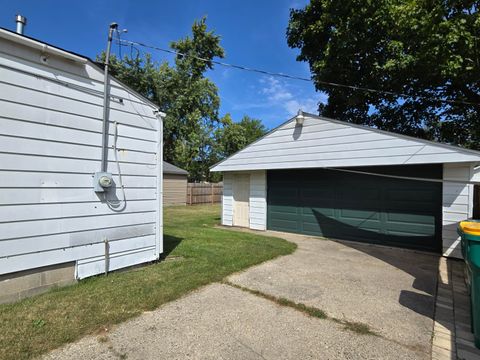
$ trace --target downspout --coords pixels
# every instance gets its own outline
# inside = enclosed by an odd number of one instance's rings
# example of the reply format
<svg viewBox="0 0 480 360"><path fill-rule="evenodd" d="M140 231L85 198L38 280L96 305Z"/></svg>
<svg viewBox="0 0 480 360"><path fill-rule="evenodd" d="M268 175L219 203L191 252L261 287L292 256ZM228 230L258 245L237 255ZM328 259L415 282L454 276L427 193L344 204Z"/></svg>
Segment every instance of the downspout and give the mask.
<svg viewBox="0 0 480 360"><path fill-rule="evenodd" d="M158 260L163 252L163 122L164 124L163 118L164 114L157 110L154 113L159 123L158 139L157 156L158 165L157 182L157 199L158 203L157 230L156 257Z"/></svg>

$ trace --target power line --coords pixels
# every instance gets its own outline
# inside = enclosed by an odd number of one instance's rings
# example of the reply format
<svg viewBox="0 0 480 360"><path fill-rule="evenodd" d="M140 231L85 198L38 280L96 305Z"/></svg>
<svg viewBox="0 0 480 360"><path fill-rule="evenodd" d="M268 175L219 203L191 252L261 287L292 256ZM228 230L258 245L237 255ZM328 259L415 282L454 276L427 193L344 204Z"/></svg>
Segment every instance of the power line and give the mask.
<svg viewBox="0 0 480 360"><path fill-rule="evenodd" d="M140 42L138 42L117 38L118 44L127 44L133 46L135 45L179 56L185 57L189 56L201 61L239 70L262 74L265 75L309 82L314 82L311 78L300 77L283 73L275 72L222 62L220 61L207 59L194 55L150 45ZM320 80L316 80L317 83L327 86L350 89L351 90L368 92L373 93L377 93L414 99L420 99L435 102L462 105L471 105L478 106L480 103L458 100L441 99L427 96L419 95L414 96L402 93L356 86L324 81Z"/></svg>
<svg viewBox="0 0 480 360"><path fill-rule="evenodd" d="M384 174L362 171L348 169L331 167L326 167L323 169L329 170L357 174L373 176L388 178L396 179L409 180L429 182L448 184L450 183L457 184L465 184L478 185L479 183L478 181L456 180L442 179L438 179L418 177L404 176Z"/></svg>

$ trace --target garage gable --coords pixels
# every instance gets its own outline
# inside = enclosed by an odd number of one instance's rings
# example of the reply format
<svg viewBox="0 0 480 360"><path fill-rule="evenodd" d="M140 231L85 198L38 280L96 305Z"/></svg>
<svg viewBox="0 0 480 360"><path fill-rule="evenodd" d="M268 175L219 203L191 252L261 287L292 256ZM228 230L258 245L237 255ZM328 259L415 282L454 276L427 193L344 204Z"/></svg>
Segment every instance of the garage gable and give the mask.
<svg viewBox="0 0 480 360"><path fill-rule="evenodd" d="M214 166L211 171L236 171L270 169L287 169L333 167L421 164L426 164L458 162L480 162L480 152L449 145L442 144L397 134L304 113L304 120L303 125L298 125L295 117L291 119L252 144Z"/></svg>

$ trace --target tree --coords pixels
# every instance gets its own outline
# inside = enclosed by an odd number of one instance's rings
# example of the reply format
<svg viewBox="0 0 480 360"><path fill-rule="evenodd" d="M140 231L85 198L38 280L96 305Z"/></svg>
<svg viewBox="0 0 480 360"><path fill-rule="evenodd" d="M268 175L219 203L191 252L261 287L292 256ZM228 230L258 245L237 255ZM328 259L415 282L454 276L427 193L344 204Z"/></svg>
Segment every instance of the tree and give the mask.
<svg viewBox="0 0 480 360"><path fill-rule="evenodd" d="M181 53L175 57L175 66L170 66L166 61L160 64L152 62L150 54L143 56L138 52L135 58L125 57L121 60L112 55L111 62L112 74L120 80L159 106L160 110L166 113L164 121L164 159L188 170L193 180L204 180L208 175L208 164L199 168L198 164L203 164L210 145L211 135L218 124L218 111L220 102L217 86L203 75L206 71L213 68L212 58L217 57L224 57L224 52L220 44L220 37L211 31L207 31L206 19L202 17L201 21L195 21L192 27L192 35L171 43L170 48ZM99 57L104 59L105 55Z"/></svg>
<svg viewBox="0 0 480 360"><path fill-rule="evenodd" d="M309 63L316 89L328 93L328 104L319 106L319 111L322 115L410 135L476 148L480 146L480 76L480 20L477 1L380 0L376 1L354 0L313 0L304 9L291 10L287 36L289 47L301 49L298 59ZM406 96L326 86L325 81L404 94ZM437 98L452 101L448 104L432 100ZM468 106L459 102L476 103Z"/></svg>
<svg viewBox="0 0 480 360"><path fill-rule="evenodd" d="M248 115L243 117L240 122L234 122L230 114L227 113L221 120L222 126L217 129L215 133L215 148L213 152L216 156L215 160L219 161L237 152L262 136L266 134L267 130L260 120L251 118Z"/></svg>
<svg viewBox="0 0 480 360"><path fill-rule="evenodd" d="M110 60L110 73L127 85L153 102L158 104L157 95L157 79L158 65L152 61L151 55L147 53L144 57L141 57L139 52L137 52L135 57L130 58L127 56L121 59L117 58L115 55L111 55ZM105 54L104 52L96 58L103 63L105 59Z"/></svg>
<svg viewBox="0 0 480 360"><path fill-rule="evenodd" d="M200 150L203 144L201 140L206 138L205 134L212 133L218 121L218 111L220 104L220 100L218 96L218 90L214 83L203 76L206 70L214 68L211 60L215 57L224 57L224 52L220 44L220 37L212 32L207 32L206 18L192 25L192 37L187 37L176 42L171 43L170 47L184 55L177 55L175 59L175 69L164 63L160 69L157 90L157 98L162 111L167 114L164 126L164 155L167 160L174 161L187 168L192 161L201 160L196 157L201 155ZM189 158L178 159L175 155L177 146L188 149ZM208 61L197 60L197 56Z"/></svg>
<svg viewBox="0 0 480 360"><path fill-rule="evenodd" d="M235 122L228 112L225 116L220 119L220 126L217 127L212 138L210 151L207 157L209 159L205 162L211 166L242 149L267 133L267 130L260 120L251 118L248 116L244 116L240 122ZM220 173L209 173L208 180L214 182L220 181L221 177Z"/></svg>

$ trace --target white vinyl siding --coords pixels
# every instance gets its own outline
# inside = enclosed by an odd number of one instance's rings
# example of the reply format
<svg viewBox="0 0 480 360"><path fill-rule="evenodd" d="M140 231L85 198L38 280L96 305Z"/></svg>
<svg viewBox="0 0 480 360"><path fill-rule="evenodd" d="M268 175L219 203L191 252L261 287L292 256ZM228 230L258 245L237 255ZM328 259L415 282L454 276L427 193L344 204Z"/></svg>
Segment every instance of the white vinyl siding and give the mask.
<svg viewBox="0 0 480 360"><path fill-rule="evenodd" d="M294 119L281 126L263 138L257 141L215 166L212 171L235 171L280 169L362 166L457 162L478 161L479 155L474 152L415 139L385 132L375 131L366 127L359 126L322 118L307 117L301 127L297 126Z"/></svg>
<svg viewBox="0 0 480 360"><path fill-rule="evenodd" d="M233 226L233 184L236 178L235 174L250 174L250 180L249 211L249 228L257 230L266 230L266 214L267 210L266 195L266 171L254 171L252 172L237 172L239 173L225 172L223 175L223 183L224 189L222 201L222 224L228 226Z"/></svg>
<svg viewBox="0 0 480 360"><path fill-rule="evenodd" d="M256 171L250 173L250 199L249 203L250 225L250 229L261 230L266 230L266 213L267 209L266 198L266 171Z"/></svg>
<svg viewBox="0 0 480 360"><path fill-rule="evenodd" d="M445 182L443 185L443 216L442 231L443 255L449 257L462 258L460 244L460 239L457 233L457 226L458 222L466 219L472 216L473 194L473 186L466 184ZM444 180L465 181L472 181L472 166L469 164L445 164L443 174Z"/></svg>
<svg viewBox="0 0 480 360"><path fill-rule="evenodd" d="M233 226L233 183L234 177L232 173L225 173L223 176L223 184L222 207L222 225Z"/></svg>
<svg viewBox="0 0 480 360"><path fill-rule="evenodd" d="M124 210L112 209L93 191L92 176L100 167L102 131L103 73L89 62L83 64L49 55L46 63L42 62L38 51L0 39L0 274L8 273L68 262L75 261L77 279L104 272L105 238L110 241L110 270L157 259L162 248L161 189L161 133L160 122L154 114L155 107L113 79L110 106L108 170L113 173L116 189L108 194L109 202L118 202L121 209L124 197L119 184L118 172L112 147L116 122L118 125L118 156L127 204Z"/></svg>

